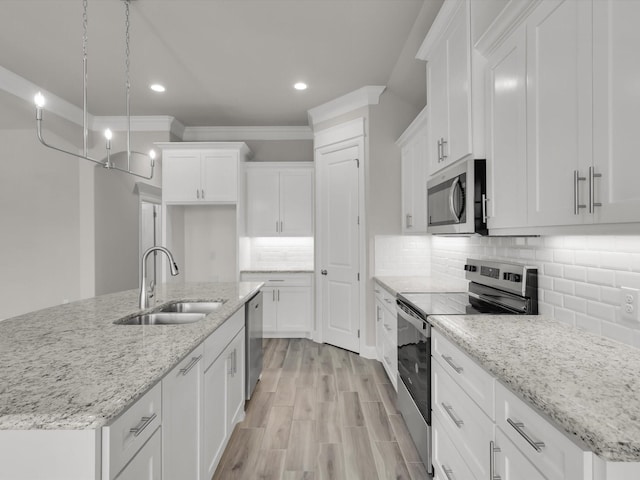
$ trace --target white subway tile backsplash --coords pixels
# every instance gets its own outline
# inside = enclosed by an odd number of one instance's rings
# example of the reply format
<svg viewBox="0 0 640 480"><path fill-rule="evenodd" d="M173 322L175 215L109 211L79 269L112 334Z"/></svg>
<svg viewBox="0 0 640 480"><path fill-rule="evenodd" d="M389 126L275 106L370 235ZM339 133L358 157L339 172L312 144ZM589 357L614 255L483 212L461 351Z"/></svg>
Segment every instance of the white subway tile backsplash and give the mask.
<svg viewBox="0 0 640 480"><path fill-rule="evenodd" d="M413 276L428 276L431 272L430 238L426 236L384 236L380 235L374 237L374 259L375 265L374 269L375 275L384 276L404 275Z"/></svg>
<svg viewBox="0 0 640 480"><path fill-rule="evenodd" d="M598 334L612 338L640 348L640 322L619 321L620 285L640 289L640 235L587 235L583 236L518 237L432 237L431 242L431 268L433 273L464 278L462 267L467 257L476 257L531 264L539 267L539 312L553 317L565 323L572 324Z"/></svg>

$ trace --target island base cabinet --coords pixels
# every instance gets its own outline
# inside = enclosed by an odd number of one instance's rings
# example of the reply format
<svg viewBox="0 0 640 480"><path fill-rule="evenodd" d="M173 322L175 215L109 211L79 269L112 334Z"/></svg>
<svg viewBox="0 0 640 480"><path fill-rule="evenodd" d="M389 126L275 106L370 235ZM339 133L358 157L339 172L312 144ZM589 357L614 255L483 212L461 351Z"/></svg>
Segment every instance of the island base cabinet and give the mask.
<svg viewBox="0 0 640 480"><path fill-rule="evenodd" d="M434 476L436 480L464 479L473 480L476 478L469 469L443 427L435 417L432 423L433 447L433 460Z"/></svg>
<svg viewBox="0 0 640 480"><path fill-rule="evenodd" d="M162 453L163 475L164 480L200 479L200 454L203 369L203 346L200 345L169 373L162 381L162 403L163 419L162 431L163 455Z"/></svg>
<svg viewBox="0 0 640 480"><path fill-rule="evenodd" d="M161 463L161 457L162 453L161 446L161 429L158 429L120 474L114 480L162 480Z"/></svg>
<svg viewBox="0 0 640 480"><path fill-rule="evenodd" d="M533 480L547 480L547 477L537 470L529 460L515 446L499 428L496 431L496 440L495 444L490 446L490 455L493 455L495 468L494 477L498 476L503 480L518 480L522 479Z"/></svg>

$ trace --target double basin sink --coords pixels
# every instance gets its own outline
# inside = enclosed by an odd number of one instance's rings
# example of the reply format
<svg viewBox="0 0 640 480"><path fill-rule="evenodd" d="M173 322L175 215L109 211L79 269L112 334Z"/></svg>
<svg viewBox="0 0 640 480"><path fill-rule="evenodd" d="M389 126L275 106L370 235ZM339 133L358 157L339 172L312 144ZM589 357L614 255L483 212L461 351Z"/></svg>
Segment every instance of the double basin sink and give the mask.
<svg viewBox="0 0 640 480"><path fill-rule="evenodd" d="M143 313L125 317L114 322L116 325L162 325L187 324L196 322L202 319L208 314L213 312L222 306L225 301L201 302L193 301L195 302L176 302L168 304L164 306L156 312L148 313Z"/></svg>

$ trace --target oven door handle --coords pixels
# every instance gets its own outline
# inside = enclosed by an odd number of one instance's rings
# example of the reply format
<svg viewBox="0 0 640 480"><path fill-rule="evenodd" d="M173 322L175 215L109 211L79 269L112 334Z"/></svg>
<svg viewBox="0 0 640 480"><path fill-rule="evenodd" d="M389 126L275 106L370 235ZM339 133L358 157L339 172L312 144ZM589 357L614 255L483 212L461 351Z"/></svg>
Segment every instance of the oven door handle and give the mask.
<svg viewBox="0 0 640 480"><path fill-rule="evenodd" d="M429 338L431 335L430 329L430 325L426 322L416 318L403 311L401 308L397 307L397 313L399 317L408 322L418 330L424 337ZM425 330L424 326L426 323L427 327Z"/></svg>

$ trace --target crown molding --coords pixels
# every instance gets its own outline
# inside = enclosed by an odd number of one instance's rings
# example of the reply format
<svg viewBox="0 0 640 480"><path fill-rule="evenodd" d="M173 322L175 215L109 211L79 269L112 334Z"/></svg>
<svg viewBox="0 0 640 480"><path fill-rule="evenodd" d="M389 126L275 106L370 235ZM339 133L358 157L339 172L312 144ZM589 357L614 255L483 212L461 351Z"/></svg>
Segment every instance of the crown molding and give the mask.
<svg viewBox="0 0 640 480"><path fill-rule="evenodd" d="M175 120L173 116L131 116L131 131L170 131ZM114 131L126 131L128 127L126 116L94 116L90 126L91 130L98 131L108 128Z"/></svg>
<svg viewBox="0 0 640 480"><path fill-rule="evenodd" d="M402 147L420 131L423 126L427 124L428 118L428 108L426 105L422 110L405 130L395 143L400 147Z"/></svg>
<svg viewBox="0 0 640 480"><path fill-rule="evenodd" d="M415 58L422 60L428 60L431 52L435 45L437 45L445 33L458 9L464 4L466 3L465 7L469 9L469 0L451 0L444 2L417 53Z"/></svg>
<svg viewBox="0 0 640 480"><path fill-rule="evenodd" d="M379 103L379 98L386 88L386 86L366 86L321 105L308 110L309 124L314 126L320 123L369 105L375 105Z"/></svg>
<svg viewBox="0 0 640 480"><path fill-rule="evenodd" d="M212 127L184 127L183 141L235 141L258 140L313 140L313 133L310 127L306 126L214 126Z"/></svg>

